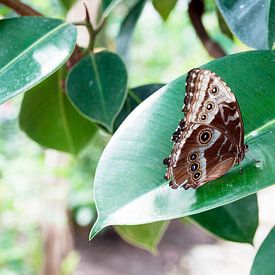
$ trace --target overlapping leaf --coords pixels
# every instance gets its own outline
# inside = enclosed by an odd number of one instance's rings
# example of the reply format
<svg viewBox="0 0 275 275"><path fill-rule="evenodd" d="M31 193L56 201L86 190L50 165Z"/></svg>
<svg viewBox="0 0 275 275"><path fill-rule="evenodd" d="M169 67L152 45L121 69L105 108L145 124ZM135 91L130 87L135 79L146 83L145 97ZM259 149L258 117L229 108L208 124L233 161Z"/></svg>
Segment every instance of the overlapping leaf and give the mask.
<svg viewBox="0 0 275 275"><path fill-rule="evenodd" d="M166 20L169 16L171 12L175 6L177 2L177 0L153 0L153 4L155 8L164 20Z"/></svg>
<svg viewBox="0 0 275 275"><path fill-rule="evenodd" d="M231 241L239 242L243 242L252 244L253 240L258 224L258 210L257 197L254 193L253 195L247 197L232 203L207 211L194 215L190 216L191 219L206 229L210 232L221 238Z"/></svg>
<svg viewBox="0 0 275 275"><path fill-rule="evenodd" d="M125 103L123 107L115 121L114 126L115 131L129 114L144 100L151 95L157 90L164 86L164 84L146 84L148 85L144 85L137 87L133 88L128 91L128 95L125 101Z"/></svg>
<svg viewBox="0 0 275 275"><path fill-rule="evenodd" d="M100 124L112 132L114 121L121 109L125 101L127 84L127 72L124 64L117 54L106 51L102 51L97 53L88 55L75 65L68 75L67 82L67 89L69 97L76 108L84 115L91 120Z"/></svg>
<svg viewBox="0 0 275 275"><path fill-rule="evenodd" d="M243 170L241 175L238 167L234 167L224 176L196 190L172 190L164 180L165 168L161 160L171 152L170 137L182 116L181 109L184 96L185 76L179 78L155 93L132 112L114 135L105 150L99 162L95 179L95 198L99 215L97 222L91 232L92 237L105 226L115 224L141 224L191 215L218 207L240 199L274 183L275 175L274 163L275 159L275 131L271 132L275 126L275 96L274 89L275 67L275 53L271 51L253 51L237 54L216 60L204 66L219 74L229 85L235 93L240 104L244 120L246 139L249 143L251 156L261 161L257 164L248 155L242 164ZM260 136L264 132L268 133Z"/></svg>
<svg viewBox="0 0 275 275"><path fill-rule="evenodd" d="M259 0L255 1L239 0L217 0L217 4L227 23L230 28L235 35L242 41L249 46L253 48L260 49L271 49L275 41L275 0Z"/></svg>
<svg viewBox="0 0 275 275"><path fill-rule="evenodd" d="M168 222L154 222L156 223L147 224L132 226L115 226L115 229L120 236L125 240L131 244L143 249L147 250L152 253L155 254L157 251L157 247L168 225Z"/></svg>
<svg viewBox="0 0 275 275"><path fill-rule="evenodd" d="M274 263L275 253L275 227L273 227L273 228L268 235L259 249L254 260L250 275L260 275L258 274L265 275L271 275L275 274L275 267Z"/></svg>
<svg viewBox="0 0 275 275"><path fill-rule="evenodd" d="M0 56L0 103L2 103L18 94L23 92L29 89L51 74L67 60L74 48L76 41L76 31L75 27L61 20L51 19L43 17L21 17L16 18L0 20Z"/></svg>
<svg viewBox="0 0 275 275"><path fill-rule="evenodd" d="M121 25L119 33L116 40L116 48L119 55L127 62L128 58L128 50L132 36L135 27L143 9L146 2L146 0L139 0L130 10L127 15L124 19Z"/></svg>
<svg viewBox="0 0 275 275"><path fill-rule="evenodd" d="M25 94L21 107L19 119L21 129L31 138L41 145L46 147L68 152L72 154L77 154L89 141L96 132L97 130L94 124L79 114L68 100L67 96L62 88L64 82L61 69L53 75L35 87Z"/></svg>

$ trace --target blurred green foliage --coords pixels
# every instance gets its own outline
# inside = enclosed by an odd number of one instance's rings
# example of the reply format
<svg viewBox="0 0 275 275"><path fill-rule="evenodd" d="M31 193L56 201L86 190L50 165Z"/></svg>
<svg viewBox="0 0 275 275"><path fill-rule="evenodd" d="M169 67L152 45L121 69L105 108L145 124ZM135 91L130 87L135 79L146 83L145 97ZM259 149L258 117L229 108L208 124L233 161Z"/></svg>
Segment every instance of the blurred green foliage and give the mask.
<svg viewBox="0 0 275 275"><path fill-rule="evenodd" d="M42 241L39 228L43 187L41 183L41 178L45 172L43 168L46 153L36 144L19 131L17 120L21 97L0 106L0 274L37 274L41 266L43 253L41 245ZM130 58L128 66L129 82L129 88L150 83L165 83L171 81L191 68L207 62L211 59L199 41L188 18L186 1L178 1L175 8L171 12L167 21L163 22L159 14L155 11L151 2L147 3L135 29L130 51ZM87 226L94 222L96 217L96 212L91 188L98 160L102 151L110 138L103 130L99 130L88 146L77 159L70 159L66 169L59 172L58 176L70 182L71 188L69 199L69 207L73 214L74 221L81 226ZM210 35L224 47L228 53L234 52L238 44L238 51L244 48L238 41L236 45L220 31L213 2L207 1L206 13L203 19L206 23ZM67 9L74 1L56 0L41 1L37 0L28 0L23 1L47 16L58 18L65 18ZM110 16L105 31L106 39L101 40L108 44L108 48L114 49L115 38L118 34L120 25L132 2L128 0L127 5L119 5ZM7 17L16 16L14 12L0 5L0 14Z"/></svg>

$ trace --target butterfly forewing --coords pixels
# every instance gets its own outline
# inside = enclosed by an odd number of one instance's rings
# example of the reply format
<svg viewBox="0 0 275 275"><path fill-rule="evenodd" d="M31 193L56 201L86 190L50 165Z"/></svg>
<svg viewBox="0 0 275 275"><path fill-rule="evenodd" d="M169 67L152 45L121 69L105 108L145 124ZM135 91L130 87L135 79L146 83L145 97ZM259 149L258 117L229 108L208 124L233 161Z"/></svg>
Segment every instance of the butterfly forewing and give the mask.
<svg viewBox="0 0 275 275"><path fill-rule="evenodd" d="M208 70L198 69L194 69L188 73L186 81L186 95L184 101L183 111L185 115L185 119L181 121L172 138L174 142L173 148L170 156L166 161L167 166L166 177L170 182L170 186L175 189L181 186L187 189L191 187L196 188L209 181L224 175L235 163L239 163L244 157L245 150L243 124L240 109L234 95L231 90L221 78L214 73Z"/></svg>

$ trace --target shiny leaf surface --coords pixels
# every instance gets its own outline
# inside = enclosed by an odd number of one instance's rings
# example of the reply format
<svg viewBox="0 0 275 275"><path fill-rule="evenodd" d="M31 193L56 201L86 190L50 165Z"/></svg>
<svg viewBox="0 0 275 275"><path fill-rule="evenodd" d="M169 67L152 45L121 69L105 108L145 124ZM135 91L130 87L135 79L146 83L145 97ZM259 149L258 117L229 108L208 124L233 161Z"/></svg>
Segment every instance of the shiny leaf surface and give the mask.
<svg viewBox="0 0 275 275"><path fill-rule="evenodd" d="M90 140L97 130L96 126L91 122L80 115L71 104L62 88L62 82L64 83L61 69L53 75L35 87L25 94L21 107L19 121L21 129L32 139L41 145L46 147L63 151L73 154L77 154Z"/></svg>
<svg viewBox="0 0 275 275"><path fill-rule="evenodd" d="M216 2L227 24L235 35L242 41L249 46L253 48L260 49L271 49L275 40L275 0L256 0L258 1L250 0L251 1L243 0L217 0Z"/></svg>
<svg viewBox="0 0 275 275"><path fill-rule="evenodd" d="M123 107L115 121L114 128L116 130L129 114L144 100L151 95L157 90L164 86L164 84L146 84L148 85L144 85L137 87L133 88L128 91L128 95L126 99L125 103Z"/></svg>
<svg viewBox="0 0 275 275"><path fill-rule="evenodd" d="M252 194L263 188L273 184L275 176L274 162L275 158L275 132L268 132L275 128L275 95L274 91L275 67L275 53L271 51L252 51L237 54L218 59L203 66L215 72L223 78L234 92L239 102L244 120L246 139L250 149L249 154L261 162L256 163L248 154L242 163L242 174L237 166L231 169L226 175L195 190L172 190L164 179L165 167L162 163L163 158L170 154L172 146L170 138L183 114L181 110L184 98L185 76L179 78L162 88L138 106L127 118L114 135L105 149L99 162L96 174L94 188L96 203L99 215L97 222L91 231L91 237L107 225L122 224L140 224L192 215L224 205Z"/></svg>
<svg viewBox="0 0 275 275"><path fill-rule="evenodd" d="M106 51L102 51L85 57L75 65L68 75L67 82L67 88L68 94L75 107L84 115L92 121L100 124L112 132L114 121L123 106L127 92L127 72L124 64L117 54Z"/></svg>
<svg viewBox="0 0 275 275"><path fill-rule="evenodd" d="M265 275L271 275L275 274L275 267L274 263L275 255L275 227L273 227L273 228L268 235L259 249L255 257L252 268L250 274L251 275L260 275L258 274Z"/></svg>
<svg viewBox="0 0 275 275"><path fill-rule="evenodd" d="M18 94L23 92L31 88L38 83L51 74L67 60L74 48L76 41L76 31L75 27L61 20L52 19L41 17L20 17L18 18L6 19L0 20L0 84L0 103L2 103Z"/></svg>
<svg viewBox="0 0 275 275"><path fill-rule="evenodd" d="M258 210L257 197L254 193L253 195L249 196L237 201L217 208L194 215L189 217L198 224L206 229L210 232L219 237L227 240L237 242L241 242L253 244L253 240L258 224Z"/></svg>
<svg viewBox="0 0 275 275"><path fill-rule="evenodd" d="M177 0L154 0L152 1L155 8L164 20L168 19L169 16L171 12L175 6L177 2Z"/></svg>
<svg viewBox="0 0 275 275"><path fill-rule="evenodd" d="M122 57L125 62L127 62L128 58L128 51L133 32L135 27L144 7L146 0L139 0L130 10L127 15L124 19L121 25L119 33L116 40L116 45L117 53Z"/></svg>
<svg viewBox="0 0 275 275"><path fill-rule="evenodd" d="M115 226L115 229L118 234L126 241L133 245L146 250L154 254L156 254L157 250L157 247L165 232L168 225L168 222L154 222L156 223L147 224L132 226Z"/></svg>

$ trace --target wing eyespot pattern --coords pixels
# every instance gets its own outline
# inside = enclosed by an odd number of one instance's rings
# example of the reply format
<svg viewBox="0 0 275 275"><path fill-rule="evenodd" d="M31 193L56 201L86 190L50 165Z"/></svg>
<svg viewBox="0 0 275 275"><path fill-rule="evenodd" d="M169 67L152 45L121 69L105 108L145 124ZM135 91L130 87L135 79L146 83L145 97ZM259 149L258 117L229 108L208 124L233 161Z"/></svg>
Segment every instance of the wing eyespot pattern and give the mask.
<svg viewBox="0 0 275 275"><path fill-rule="evenodd" d="M200 120L202 122L204 121L207 120L208 117L207 114L203 113L202 115L201 113Z"/></svg>
<svg viewBox="0 0 275 275"><path fill-rule="evenodd" d="M209 101L207 102L206 102L205 106L207 112L208 110L208 112L214 109L215 105L213 102Z"/></svg>
<svg viewBox="0 0 275 275"><path fill-rule="evenodd" d="M198 171L192 175L192 179L195 181L199 180L201 176L201 171Z"/></svg>
<svg viewBox="0 0 275 275"><path fill-rule="evenodd" d="M189 162L191 162L197 159L198 157L198 153L196 152L192 152L194 153L191 153L188 157Z"/></svg>
<svg viewBox="0 0 275 275"><path fill-rule="evenodd" d="M214 84L211 88L211 90L210 90L212 94L216 95L219 91L219 88L215 85Z"/></svg>
<svg viewBox="0 0 275 275"><path fill-rule="evenodd" d="M200 166L199 162L193 162L195 163L191 163L189 167L189 171L192 173L196 171L200 168Z"/></svg>
<svg viewBox="0 0 275 275"><path fill-rule="evenodd" d="M209 130L206 130L202 131L199 135L199 142L202 144L206 144L211 140L212 136L212 132Z"/></svg>

